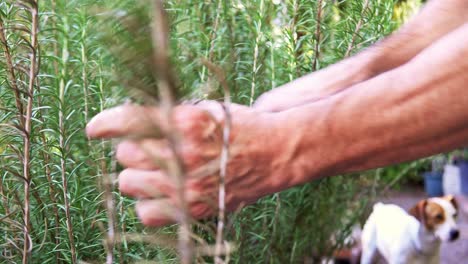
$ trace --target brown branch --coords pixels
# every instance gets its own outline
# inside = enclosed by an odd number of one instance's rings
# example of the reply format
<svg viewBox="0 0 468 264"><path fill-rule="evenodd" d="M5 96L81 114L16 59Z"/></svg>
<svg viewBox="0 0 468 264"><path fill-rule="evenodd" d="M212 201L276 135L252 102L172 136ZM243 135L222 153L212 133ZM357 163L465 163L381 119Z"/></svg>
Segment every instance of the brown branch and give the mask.
<svg viewBox="0 0 468 264"><path fill-rule="evenodd" d="M83 86L84 106L84 112L85 122L88 123L89 106L88 105L88 83L86 67L87 65L87 60L86 53L85 44L84 42L80 45L82 45L81 49L82 58L81 56L82 68L82 76Z"/></svg>
<svg viewBox="0 0 468 264"><path fill-rule="evenodd" d="M8 200L4 192L3 185L3 180L1 176L0 178L0 196L2 200L3 207L7 215L10 215L10 213L9 198Z"/></svg>
<svg viewBox="0 0 468 264"><path fill-rule="evenodd" d="M321 28L322 10L322 0L318 0L317 5L317 13L316 22L315 41L315 48L314 52L315 54L312 66L312 70L315 71L317 70L318 61L319 53L320 41L321 41L320 37L321 33Z"/></svg>
<svg viewBox="0 0 468 264"><path fill-rule="evenodd" d="M113 196L112 192L114 183L113 176L107 172L106 165L106 160L104 156L100 162L101 174L103 179L103 183L105 200L105 205L107 213L108 221L108 225L107 238L105 242L106 250L107 254L106 259L106 263L110 264L114 263L114 257L115 235L115 212Z"/></svg>
<svg viewBox="0 0 468 264"><path fill-rule="evenodd" d="M215 41L217 36L217 32L219 24L221 11L220 10L222 6L222 2L224 1L218 1L218 5L216 10L216 17L213 26L212 30L212 34L210 36L210 47L208 56L208 60L211 61L213 60L213 57L215 45Z"/></svg>
<svg viewBox="0 0 468 264"><path fill-rule="evenodd" d="M67 228L67 233L70 245L71 261L73 263L77 263L76 250L74 240L73 224L71 219L70 206L68 195L67 165L67 161L65 157L66 147L66 133L64 116L65 94L65 81L64 79L66 75L67 69L66 65L67 65L66 57L62 55L62 67L60 75L59 90L59 111L58 115L59 119L59 146L61 150L60 161L60 166L62 185L63 198L65 214L65 220ZM62 49L62 54L68 53L66 43Z"/></svg>
<svg viewBox="0 0 468 264"><path fill-rule="evenodd" d="M299 41L300 39L303 35L303 33L298 31L298 23L300 19L300 15L299 10L300 10L299 1L295 0L292 4L293 7L292 18L290 25L290 31L291 29L290 35L292 43L291 55L292 55L294 60L293 69L291 69L290 80L291 81L295 78L297 78L300 74L300 67L298 67L300 57L303 52L303 50L297 45L302 45ZM293 77L293 71L295 71L295 75Z"/></svg>
<svg viewBox="0 0 468 264"><path fill-rule="evenodd" d="M223 88L224 94L224 102L223 109L225 113L225 116L223 132L223 141L220 160L219 158L219 174L218 211L218 217L215 247L214 254L214 259L216 264L226 263L221 258L222 250L226 245L227 242L223 240L223 234L225 226L225 214L226 210L225 205L226 189L225 182L229 157L229 139L231 131L231 116L230 109L231 99L230 90L226 80L226 77L222 69L218 66L205 59L201 59L202 63L213 72Z"/></svg>
<svg viewBox="0 0 468 264"><path fill-rule="evenodd" d="M225 263L221 260L220 255L222 254L222 250L226 243L223 238L223 234L225 223L225 216L226 206L225 202L226 190L225 182L227 171L227 166L229 158L229 141L231 130L231 122L230 103L231 105L230 92L229 87L227 86L225 78L220 81L223 85L224 91L224 106L225 116L223 132L223 141L220 164L220 180L219 184L218 205L218 219L216 240L215 257L215 263Z"/></svg>
<svg viewBox="0 0 468 264"><path fill-rule="evenodd" d="M260 20L258 22L258 29L256 33L255 43L253 55L252 77L251 89L249 106L252 106L254 101L256 85L257 68L259 49L259 44L262 32L261 33L262 23L262 16L264 7L264 3L262 0L261 3L259 12L260 16Z"/></svg>
<svg viewBox="0 0 468 264"><path fill-rule="evenodd" d="M21 126L25 127L24 126L24 115L23 104L21 98L20 91L19 87L17 83L17 79L15 71L12 60L12 55L6 38L4 24L2 19L0 17L0 41L3 46L7 69L7 74L9 82L15 94L15 100L16 106L18 110L18 116Z"/></svg>
<svg viewBox="0 0 468 264"><path fill-rule="evenodd" d="M188 212L188 206L185 193L185 171L180 155L179 147L180 138L174 126L172 118L173 116L173 110L175 103L175 96L174 92L176 89L174 80L171 71L172 67L169 59L169 27L162 0L154 1L154 16L152 34L152 38L154 47L153 56L154 63L156 67L156 73L158 77L158 86L161 100L160 104L164 119L164 123L168 125L168 129L166 135L171 150L174 154L174 158L168 161L168 171L176 180L178 192L178 201L180 208L180 213L176 220L180 223L179 230L179 238L178 245L180 256L180 260L182 264L191 264L194 256L191 235L190 216Z"/></svg>
<svg viewBox="0 0 468 264"><path fill-rule="evenodd" d="M360 15L360 18L357 24L350 43L344 57L348 57L353 49L355 44L356 38L358 34L361 29L363 22L365 13L369 5L369 0L366 0L363 6L363 8Z"/></svg>
<svg viewBox="0 0 468 264"><path fill-rule="evenodd" d="M44 173L46 177L48 183L49 191L49 198L53 204L52 208L54 216L55 223L55 227L54 232L51 232L52 240L54 240L56 245L60 244L59 226L60 228L59 210L57 204L57 200L56 196L57 192L54 186L52 178L51 166L50 163L51 157L46 148L48 146L45 129L45 121L43 113L47 110L41 107L42 101L40 95L37 99L38 105L40 110L38 112L38 120L40 120L41 127L40 132L41 130L40 138L43 148L41 148L42 155L42 159L44 163ZM56 262L59 262L60 253L57 251L55 255L56 258ZM38 91L40 94L40 87L38 79L36 79Z"/></svg>
<svg viewBox="0 0 468 264"><path fill-rule="evenodd" d="M52 206L53 217L55 224L53 231L50 234L52 241L54 241L57 247L60 243L60 235L59 231L60 223L60 216L59 211L57 197L58 192L54 186L55 185L52 179L52 172L50 163L51 157L46 148L47 148L48 144L45 129L45 120L44 116L46 109L42 108L42 97L38 95L37 100L38 108L40 109L37 114L40 121L40 140L42 144L43 148L41 148L42 159L44 163L44 174L48 183L49 193L49 198L52 203L51 208ZM53 35L56 36L56 22L54 18L52 21ZM41 92L41 88L38 77L36 80L36 84L37 90L40 95ZM56 60L54 60L55 72L57 77L59 75L58 70L58 64ZM57 42L54 42L54 55L58 58ZM58 250L55 254L55 259L58 263L60 258L60 253ZM52 11L55 12L56 10L56 5L55 0L52 0ZM36 70L36 75L38 72ZM48 219L46 219L47 224Z"/></svg>
<svg viewBox="0 0 468 264"><path fill-rule="evenodd" d="M23 257L23 264L29 263L30 254L32 249L32 242L30 238L30 191L31 177L30 173L31 167L31 160L30 156L31 152L31 142L32 120L32 116L34 88L35 80L37 76L36 68L38 67L37 62L38 45L37 38L39 17L38 14L38 0L30 1L31 6L30 9L32 22L31 29L31 36L30 34L31 41L30 68L28 86L28 91L29 95L27 99L26 112L24 123L25 137L24 135L23 172L23 176L26 180L24 187L24 234Z"/></svg>

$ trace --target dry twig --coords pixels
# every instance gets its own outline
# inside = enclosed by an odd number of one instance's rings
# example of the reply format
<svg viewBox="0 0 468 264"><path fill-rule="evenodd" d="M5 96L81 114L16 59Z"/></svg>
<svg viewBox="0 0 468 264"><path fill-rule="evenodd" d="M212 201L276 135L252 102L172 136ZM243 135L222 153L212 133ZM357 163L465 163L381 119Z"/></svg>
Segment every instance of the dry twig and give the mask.
<svg viewBox="0 0 468 264"><path fill-rule="evenodd" d="M164 123L169 126L165 134L167 140L168 140L171 151L175 154L173 159L168 160L168 171L175 179L177 183L178 195L178 201L180 208L179 214L176 220L180 223L179 232L179 242L178 247L182 264L188 264L192 262L193 256L193 248L191 236L190 216L188 212L188 206L185 191L185 173L183 163L180 157L179 151L180 138L172 120L175 103L175 82L171 72L171 65L169 57L169 38L168 23L162 1L160 0L154 2L154 18L152 31L153 47L153 57L156 73L158 78L157 82L160 96L160 104L163 115Z"/></svg>
<svg viewBox="0 0 468 264"><path fill-rule="evenodd" d="M316 24L315 39L315 43L314 58L312 66L312 70L315 71L317 70L318 64L319 51L321 38L321 28L322 10L323 12L322 4L322 0L318 0L317 5L317 11Z"/></svg>
<svg viewBox="0 0 468 264"><path fill-rule="evenodd" d="M363 8L361 13L360 18L357 24L350 43L344 56L345 57L346 57L350 56L351 52L353 49L355 44L356 38L357 37L362 26L365 14L369 5L369 0L366 0L364 3Z"/></svg>
<svg viewBox="0 0 468 264"><path fill-rule="evenodd" d="M37 76L38 60L37 56L38 52L38 43L37 41L39 12L37 0L31 0L29 8L31 15L30 44L30 62L29 71L28 90L28 94L25 117L24 124L24 131L26 135L24 136L23 165L23 176L26 180L24 188L24 230L23 263L25 264L29 262L30 255L32 248L32 242L30 236L30 190L31 178L30 174L31 166L31 160L30 156L31 152L31 142L32 120L33 98L35 80Z"/></svg>

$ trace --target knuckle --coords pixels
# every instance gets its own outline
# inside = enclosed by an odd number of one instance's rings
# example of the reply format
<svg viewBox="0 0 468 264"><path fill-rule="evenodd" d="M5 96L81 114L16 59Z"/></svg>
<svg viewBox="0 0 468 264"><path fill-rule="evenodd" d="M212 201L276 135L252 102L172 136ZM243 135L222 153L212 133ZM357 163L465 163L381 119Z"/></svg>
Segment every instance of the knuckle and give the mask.
<svg viewBox="0 0 468 264"><path fill-rule="evenodd" d="M142 216L140 216L140 221L141 221L143 225L148 226L152 226L154 222L154 220L148 217Z"/></svg>
<svg viewBox="0 0 468 264"><path fill-rule="evenodd" d="M179 129L181 129L183 132L188 131L193 132L201 129L210 124L210 122L215 122L209 113L194 106L184 106L176 111L175 117L175 121Z"/></svg>
<svg viewBox="0 0 468 264"><path fill-rule="evenodd" d="M120 163L125 164L129 162L133 162L138 161L136 162L141 162L145 161L145 157L142 153L141 149L134 143L129 141L123 141L117 145L116 154L116 158Z"/></svg>
<svg viewBox="0 0 468 264"><path fill-rule="evenodd" d="M169 209L167 207L170 205L162 204L154 204L153 205L154 201L138 201L135 208L138 217L143 224L147 226L160 226L165 225L173 221L173 217Z"/></svg>
<svg viewBox="0 0 468 264"><path fill-rule="evenodd" d="M169 223L169 220L164 218L158 218L151 214L145 213L147 214L138 213L138 211L137 209L138 216L143 225L148 226L161 226L165 225Z"/></svg>
<svg viewBox="0 0 468 264"><path fill-rule="evenodd" d="M131 185L131 180L130 173L129 169L125 169L127 170L123 170L119 175L119 179L118 182L119 188L121 191L126 192L130 191Z"/></svg>
<svg viewBox="0 0 468 264"><path fill-rule="evenodd" d="M190 212L193 218L202 218L208 216L212 214L212 211L210 206L204 203L196 203L191 205Z"/></svg>
<svg viewBox="0 0 468 264"><path fill-rule="evenodd" d="M128 151L128 147L126 142L121 142L121 143L117 145L116 154L116 159L120 162L125 161L125 160L127 156Z"/></svg>
<svg viewBox="0 0 468 264"><path fill-rule="evenodd" d="M183 159L186 166L190 168L197 165L199 162L199 157L195 154L197 153L189 152L184 152L183 155Z"/></svg>

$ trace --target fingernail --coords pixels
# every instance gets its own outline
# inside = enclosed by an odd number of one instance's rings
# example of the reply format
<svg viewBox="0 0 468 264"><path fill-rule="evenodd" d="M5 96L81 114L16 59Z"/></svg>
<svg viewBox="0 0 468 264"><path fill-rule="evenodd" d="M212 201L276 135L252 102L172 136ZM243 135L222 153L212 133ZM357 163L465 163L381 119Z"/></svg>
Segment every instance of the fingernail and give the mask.
<svg viewBox="0 0 468 264"><path fill-rule="evenodd" d="M136 211L138 216L144 225L151 226L160 226L174 221L174 208L166 203L162 202L156 202L159 200L140 200L136 205Z"/></svg>
<svg viewBox="0 0 468 264"><path fill-rule="evenodd" d="M95 122L95 118L92 118L88 123L85 128L86 136L87 134L88 139L92 138L94 128L93 127Z"/></svg>
<svg viewBox="0 0 468 264"><path fill-rule="evenodd" d="M93 117L88 123L86 127L86 132L89 137L95 137L105 128L112 125L115 118L122 110L121 107L117 107L113 108L104 110ZM101 120L102 121L98 122L100 118Z"/></svg>

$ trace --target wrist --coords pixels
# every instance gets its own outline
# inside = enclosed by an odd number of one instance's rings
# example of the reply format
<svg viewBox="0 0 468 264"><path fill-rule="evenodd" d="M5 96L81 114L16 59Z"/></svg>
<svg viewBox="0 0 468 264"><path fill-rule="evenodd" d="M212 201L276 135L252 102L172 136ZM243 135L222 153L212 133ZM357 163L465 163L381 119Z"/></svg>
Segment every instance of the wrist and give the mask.
<svg viewBox="0 0 468 264"><path fill-rule="evenodd" d="M245 108L244 110L238 111L232 113L232 120L231 141L229 152L230 166L227 173L238 179L248 179L247 190L243 191L251 194L252 202L260 197L280 191L292 186L288 182L288 175L283 173L279 173L279 169L287 168L287 164L281 163L279 158L282 144L285 137L283 126L280 124L276 114L258 111L251 108ZM242 163L242 167L235 166Z"/></svg>
<svg viewBox="0 0 468 264"><path fill-rule="evenodd" d="M282 125L275 128L278 129L278 146L277 155L274 160L275 173L283 177L288 177L284 184L290 187L305 183L326 176L333 175L336 171L340 156L336 154L340 151L335 149L334 140L330 134L331 124L330 122L333 114L331 100L326 100L319 102L295 108L290 110L277 113L276 122Z"/></svg>
<svg viewBox="0 0 468 264"><path fill-rule="evenodd" d="M358 83L366 80L374 76L376 71L376 66L384 51L378 50L372 51L365 51L353 57L344 60L319 71L304 76L282 86L265 93L258 98L253 107L259 111L270 112L278 112L287 110L302 105L321 100L348 88Z"/></svg>

